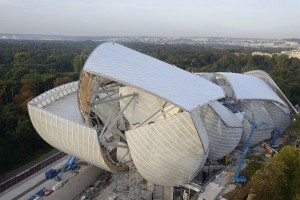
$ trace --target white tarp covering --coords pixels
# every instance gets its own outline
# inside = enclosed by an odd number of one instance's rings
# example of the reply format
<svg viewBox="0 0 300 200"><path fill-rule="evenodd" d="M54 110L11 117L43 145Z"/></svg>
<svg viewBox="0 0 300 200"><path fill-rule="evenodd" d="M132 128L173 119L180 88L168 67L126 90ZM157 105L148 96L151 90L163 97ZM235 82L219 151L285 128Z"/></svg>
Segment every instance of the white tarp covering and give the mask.
<svg viewBox="0 0 300 200"><path fill-rule="evenodd" d="M85 64L83 71L84 71L111 79L129 86L136 87L160 97L187 111L190 111L211 101L224 97L224 92L220 87L202 78L176 67L123 46L116 43L103 43L97 47L89 57Z"/></svg>
<svg viewBox="0 0 300 200"><path fill-rule="evenodd" d="M197 132L190 115L186 112L184 112L179 114L158 122L143 126L136 129L127 131L126 134L128 144L133 161L139 172L144 178L156 184L168 186L180 185L191 181L198 172L199 169L202 168L207 156L204 151Z"/></svg>
<svg viewBox="0 0 300 200"><path fill-rule="evenodd" d="M41 137L48 143L54 147L63 151L70 155L74 155L79 158L83 160L96 166L106 170L111 171L105 163L102 156L98 142L96 130L90 128L85 126L78 123L73 122L36 107L29 104L28 107L31 120L35 128Z"/></svg>
<svg viewBox="0 0 300 200"><path fill-rule="evenodd" d="M238 108L244 112L251 118L255 120L258 120L257 123L259 126L255 131L252 137L251 144L251 145L255 145L263 141L271 138L271 132L273 131L273 127L269 127L269 125L265 125L263 124L268 124L270 121L270 115L264 111L260 112L262 113L255 112L262 106L258 104L260 103L252 103L258 100L243 100L238 103L237 108ZM242 124L243 122L243 127L242 140L241 140L245 145L247 141L251 132L252 124L245 118L244 117ZM256 108L257 104L260 107ZM253 107L256 110L256 111L253 111Z"/></svg>
<svg viewBox="0 0 300 200"><path fill-rule="evenodd" d="M270 115L267 111L262 105L262 104L256 101L252 101L251 104L251 106L253 114L254 119L257 125L257 129L261 129L274 128L274 124L272 119Z"/></svg>
<svg viewBox="0 0 300 200"><path fill-rule="evenodd" d="M200 114L200 110L202 107L199 108L190 113L195 126L202 143L205 153L207 153L209 148L209 141L208 136L204 123L201 118L199 112Z"/></svg>
<svg viewBox="0 0 300 200"><path fill-rule="evenodd" d="M97 131L83 122L80 115L76 94L78 86L77 81L54 88L40 95L28 103L29 114L34 127L42 138L48 143L54 147L63 151L68 154L73 155L93 165L109 171L116 171L121 169L115 167L105 159L104 154L99 144L98 139Z"/></svg>
<svg viewBox="0 0 300 200"><path fill-rule="evenodd" d="M275 93L269 85L262 80L254 76L242 74L232 73L217 73L217 74L222 76L228 81L232 88L234 92L235 99L239 100L248 99L270 100L276 101L284 105L286 105L284 101Z"/></svg>
<svg viewBox="0 0 300 200"><path fill-rule="evenodd" d="M281 133L291 124L291 117L288 108L283 107L279 104L277 105L272 102L268 101L267 102L263 102L263 106L265 107L267 111L270 115L274 123L274 127L278 128L279 129Z"/></svg>
<svg viewBox="0 0 300 200"><path fill-rule="evenodd" d="M243 126L241 122L238 117L224 106L219 102L217 101L215 101L208 104L212 107L212 108L218 115L220 117L227 127L243 127Z"/></svg>
<svg viewBox="0 0 300 200"><path fill-rule="evenodd" d="M207 133L209 141L209 152L208 159L214 160L221 159L235 149L240 141L242 134L242 125L237 117L232 113L228 110L225 114L227 114L230 119L232 116L232 121L226 121L234 127L227 126L217 113L213 110L211 106L206 105L200 108L198 114L201 118ZM215 108L219 108L221 107L215 106ZM233 122L234 119L237 122ZM222 106L224 105L219 104ZM228 108L223 107L226 109ZM231 114L227 113L230 112Z"/></svg>

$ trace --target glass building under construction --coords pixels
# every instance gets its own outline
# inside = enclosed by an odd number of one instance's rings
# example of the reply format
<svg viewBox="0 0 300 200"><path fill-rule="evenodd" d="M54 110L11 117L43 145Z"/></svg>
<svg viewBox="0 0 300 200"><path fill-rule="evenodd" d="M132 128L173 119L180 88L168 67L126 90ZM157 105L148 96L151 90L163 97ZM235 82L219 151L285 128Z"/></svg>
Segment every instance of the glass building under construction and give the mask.
<svg viewBox="0 0 300 200"><path fill-rule="evenodd" d="M251 71L243 74L231 73L207 73L193 74L179 68L133 50L116 43L103 43L94 50L87 60L81 73L79 81L59 86L40 95L28 103L28 107L31 120L36 130L43 139L52 146L102 169L115 173L128 172L130 166L134 165L137 171L144 179L158 185L169 186L176 186L188 183L201 171L207 159L212 160L218 160L229 154L241 143L245 144L251 131L251 119L255 121L256 125L251 144L254 145L271 138L274 129L284 131L291 122L291 115L297 113L295 109L267 73L260 71Z"/></svg>

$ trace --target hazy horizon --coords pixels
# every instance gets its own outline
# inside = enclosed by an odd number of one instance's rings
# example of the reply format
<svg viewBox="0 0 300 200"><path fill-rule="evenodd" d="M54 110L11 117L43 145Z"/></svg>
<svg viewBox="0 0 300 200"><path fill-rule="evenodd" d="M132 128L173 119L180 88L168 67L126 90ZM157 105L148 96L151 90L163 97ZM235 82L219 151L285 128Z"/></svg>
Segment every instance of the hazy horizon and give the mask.
<svg viewBox="0 0 300 200"><path fill-rule="evenodd" d="M0 34L5 35L28 35L47 36L53 36L78 37L149 37L168 38L219 38L238 39L248 39L267 40L272 40L291 39L300 39L300 35L299 37L279 38L269 38L251 37L235 37L227 36L229 37L223 36L215 36L217 37L211 36L161 36L143 35L138 35L134 36L128 35L123 35L119 36L115 35L75 35L57 34L47 34L41 33L43 34L35 33L10 33L0 32Z"/></svg>
<svg viewBox="0 0 300 200"><path fill-rule="evenodd" d="M113 1L103 0L98 1L94 0L83 1L77 0L66 0L62 1L56 0L29 0L25 1L19 0L0 0L0 32L10 34L33 34L54 35L77 36L128 36L187 37L220 37L243 38L273 39L294 38L300 38L300 0L292 0L288 2L277 0L267 0L263 1L255 0L251 1L241 0L229 0L225 2L221 0L209 1L200 0L202 1L193 0L184 2L179 0L167 0L162 2L157 0L148 1L126 0L121 1L117 0Z"/></svg>

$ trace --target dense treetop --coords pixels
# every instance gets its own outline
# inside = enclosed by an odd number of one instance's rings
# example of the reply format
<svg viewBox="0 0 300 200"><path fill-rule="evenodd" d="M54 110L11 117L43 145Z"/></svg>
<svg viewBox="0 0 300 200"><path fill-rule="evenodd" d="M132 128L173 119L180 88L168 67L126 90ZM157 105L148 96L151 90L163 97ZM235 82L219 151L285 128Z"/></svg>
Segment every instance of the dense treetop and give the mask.
<svg viewBox="0 0 300 200"><path fill-rule="evenodd" d="M255 173L250 182L250 187L252 191L255 195L254 199L261 200L259 199L272 200L299 200L300 198L300 151L294 147L290 146L284 146L280 151L273 159L263 165L261 169Z"/></svg>

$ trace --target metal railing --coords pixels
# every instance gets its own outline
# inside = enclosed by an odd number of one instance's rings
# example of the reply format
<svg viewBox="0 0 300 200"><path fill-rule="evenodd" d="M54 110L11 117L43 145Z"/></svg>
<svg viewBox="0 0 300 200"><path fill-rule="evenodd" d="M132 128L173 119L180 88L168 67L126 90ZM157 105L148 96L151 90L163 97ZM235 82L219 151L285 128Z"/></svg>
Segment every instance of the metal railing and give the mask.
<svg viewBox="0 0 300 200"><path fill-rule="evenodd" d="M59 151L61 152L59 152L40 162L20 173L10 178L4 182L0 183L0 193L6 190L16 184L32 175L49 165L58 160L66 155L66 153Z"/></svg>

